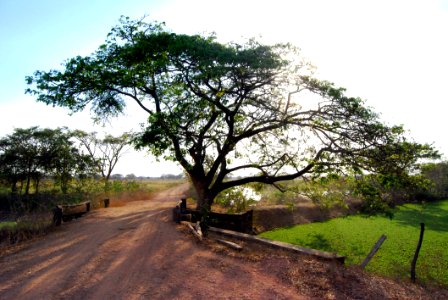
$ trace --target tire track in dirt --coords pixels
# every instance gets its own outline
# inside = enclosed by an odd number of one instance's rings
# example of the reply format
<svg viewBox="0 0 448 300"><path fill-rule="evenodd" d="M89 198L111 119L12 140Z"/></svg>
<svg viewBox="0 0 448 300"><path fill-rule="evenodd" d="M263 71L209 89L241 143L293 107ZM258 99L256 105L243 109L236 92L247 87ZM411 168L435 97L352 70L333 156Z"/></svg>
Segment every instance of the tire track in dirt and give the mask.
<svg viewBox="0 0 448 300"><path fill-rule="evenodd" d="M303 299L292 287L284 284L276 277L255 264L217 254L199 245L187 235L183 234L171 220L170 210L188 189L188 185L182 185L157 194L151 200L130 202L124 206L96 210L77 220L64 224L56 231L33 243L27 248L0 258L0 299L181 299Z"/></svg>

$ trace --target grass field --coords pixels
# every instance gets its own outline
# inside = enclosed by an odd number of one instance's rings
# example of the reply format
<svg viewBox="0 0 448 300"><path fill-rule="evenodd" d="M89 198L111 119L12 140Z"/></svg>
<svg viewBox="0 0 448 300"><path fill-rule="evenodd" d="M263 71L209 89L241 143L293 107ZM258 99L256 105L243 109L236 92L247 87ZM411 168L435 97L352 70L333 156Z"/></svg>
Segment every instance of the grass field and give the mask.
<svg viewBox="0 0 448 300"><path fill-rule="evenodd" d="M426 227L424 238L417 265L417 280L427 283L432 282L448 286L448 200L423 205L409 204L398 207L392 219L382 216L368 216L357 215L334 219L327 221L278 229L262 233L262 237L340 254L345 255L347 264L360 264L382 234L386 234L387 238L378 252L370 262L366 269L373 272L395 278L404 278L410 276L410 267L419 237L421 221L425 223Z"/></svg>
<svg viewBox="0 0 448 300"><path fill-rule="evenodd" d="M17 224L17 222L13 221L7 221L3 222L0 222L0 230L10 230L16 228Z"/></svg>

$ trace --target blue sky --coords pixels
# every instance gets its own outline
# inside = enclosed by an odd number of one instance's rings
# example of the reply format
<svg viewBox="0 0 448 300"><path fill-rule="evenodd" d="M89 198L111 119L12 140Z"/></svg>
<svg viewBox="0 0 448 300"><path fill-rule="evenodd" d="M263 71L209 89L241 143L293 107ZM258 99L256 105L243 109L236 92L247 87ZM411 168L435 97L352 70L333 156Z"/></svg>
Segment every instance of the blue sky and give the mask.
<svg viewBox="0 0 448 300"><path fill-rule="evenodd" d="M25 75L30 75L35 71L41 69L58 68L65 59L78 55L87 55L96 49L104 40L111 27L116 24L120 15L129 15L135 17L142 16L158 4L154 1L85 0L68 1L48 0L0 0L0 35L1 39L0 50L0 64L1 68L0 77L0 103L14 101L23 95Z"/></svg>
<svg viewBox="0 0 448 300"><path fill-rule="evenodd" d="M364 0L316 0L312 1L298 0L255 1L179 0L158 1L130 0L78 0L74 1L52 0L0 0L0 136L10 133L16 127L28 127L34 125L45 127L67 126L87 130L106 131L119 133L137 127L146 118L135 106L130 106L125 116L118 119L103 127L94 126L89 118L88 112L69 116L64 109L48 107L35 101L32 96L24 95L25 77L37 70L47 70L59 67L64 60L77 55L87 55L94 51L105 39L108 32L117 22L121 14L136 19L148 14L150 19L167 22L167 27L176 32L189 33L215 32L222 41L239 40L243 38L257 37L266 43L289 42L301 47L304 56L317 67L319 77L327 79L347 88L350 95L367 99L367 104L380 113L388 124L404 124L416 141L432 143L444 153L448 155L448 140L446 136L446 117L448 97L447 85L448 71L448 0L393 0ZM130 153L124 162L117 166L117 172L126 174L149 175L180 172L174 164L156 163L154 159L140 154Z"/></svg>

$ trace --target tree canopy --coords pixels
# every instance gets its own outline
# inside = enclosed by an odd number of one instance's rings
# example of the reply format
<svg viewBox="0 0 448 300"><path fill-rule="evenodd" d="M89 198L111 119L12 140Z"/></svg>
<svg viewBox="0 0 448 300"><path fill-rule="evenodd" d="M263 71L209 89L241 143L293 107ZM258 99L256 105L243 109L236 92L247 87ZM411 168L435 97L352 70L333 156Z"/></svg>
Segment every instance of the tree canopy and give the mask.
<svg viewBox="0 0 448 300"><path fill-rule="evenodd" d="M190 177L198 195L198 207L208 209L217 195L223 190L252 182L272 184L310 174L324 174L367 170L371 172L407 171L416 159L438 155L429 145L418 144L405 139L403 127L383 125L376 113L366 106L362 99L347 96L344 90L329 82L313 78L308 65L301 59L298 49L288 44L264 45L252 39L245 44L221 43L213 36L177 34L169 31L160 23L146 23L142 20L134 21L124 18L113 28L106 41L95 53L85 57L78 56L65 62L63 70L37 71L26 79L30 86L26 92L36 95L38 101L78 111L90 106L96 118L107 118L121 113L131 100L148 113L147 121L135 140L137 147L147 148L155 155L178 161Z"/></svg>
<svg viewBox="0 0 448 300"><path fill-rule="evenodd" d="M38 127L32 127L24 129L20 128L15 129L13 133L0 139L0 177L11 183L11 190L14 194L18 192L18 183L25 182L25 187L24 194L29 195L31 182L34 181L35 193L38 193L39 185L40 180L45 176L52 176L59 184L63 193L67 193L68 185L69 181L75 176L81 176L92 173L92 162L88 156L82 154L70 139L72 133L65 128L49 129L42 129Z"/></svg>
<svg viewBox="0 0 448 300"><path fill-rule="evenodd" d="M121 158L125 153L131 141L132 137L132 133L124 133L119 136L113 136L108 134L102 138L98 138L95 132L88 133L81 130L75 130L72 135L79 141L81 148L85 149L93 162L97 171L103 179L105 183L105 187L107 190L109 180L116 165Z"/></svg>

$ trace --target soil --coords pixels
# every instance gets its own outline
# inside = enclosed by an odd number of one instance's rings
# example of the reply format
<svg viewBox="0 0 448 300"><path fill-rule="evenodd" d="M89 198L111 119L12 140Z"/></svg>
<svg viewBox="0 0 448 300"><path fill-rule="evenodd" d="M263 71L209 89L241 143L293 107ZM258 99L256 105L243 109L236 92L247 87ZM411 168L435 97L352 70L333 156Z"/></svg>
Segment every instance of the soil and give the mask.
<svg viewBox="0 0 448 300"><path fill-rule="evenodd" d="M186 228L171 221L171 209L187 190L187 184L157 194L149 200L128 202L125 206L98 209L77 220L63 224L48 235L9 249L0 253L0 299L316 299L377 299L381 298L412 299L448 299L448 291L441 289L430 289L404 282L399 282L370 275L356 268L347 268L333 262L320 261L304 256L299 256L266 249L246 244L242 252L236 252L216 243L212 235L203 242L196 241Z"/></svg>

